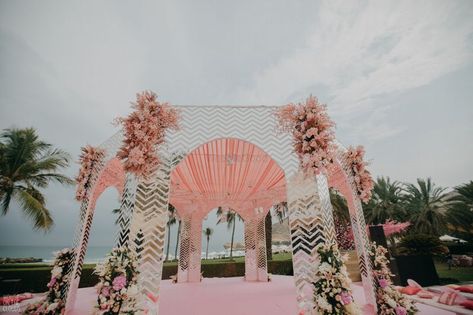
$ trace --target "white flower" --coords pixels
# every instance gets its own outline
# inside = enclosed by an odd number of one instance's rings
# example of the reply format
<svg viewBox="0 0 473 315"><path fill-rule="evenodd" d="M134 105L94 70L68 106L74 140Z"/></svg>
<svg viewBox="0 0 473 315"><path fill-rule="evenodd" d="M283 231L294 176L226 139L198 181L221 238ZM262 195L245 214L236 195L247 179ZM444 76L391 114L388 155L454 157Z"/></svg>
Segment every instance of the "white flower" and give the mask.
<svg viewBox="0 0 473 315"><path fill-rule="evenodd" d="M134 295L138 294L138 289L136 285L131 285L129 289L128 288L128 293L130 296L134 296Z"/></svg>
<svg viewBox="0 0 473 315"><path fill-rule="evenodd" d="M50 304L47 308L47 311L52 311L56 309L58 305L58 303L54 303Z"/></svg>
<svg viewBox="0 0 473 315"><path fill-rule="evenodd" d="M392 308L393 308L393 309L397 307L397 304L392 298L388 297L385 295L385 300L388 305Z"/></svg>
<svg viewBox="0 0 473 315"><path fill-rule="evenodd" d="M57 279L62 273L63 269L61 267L57 266L55 266L52 270L51 272L52 276L56 277Z"/></svg>
<svg viewBox="0 0 473 315"><path fill-rule="evenodd" d="M323 297L322 296L318 296L317 299L317 304L319 307L320 308L329 312L332 312L332 305L329 304L327 300Z"/></svg>

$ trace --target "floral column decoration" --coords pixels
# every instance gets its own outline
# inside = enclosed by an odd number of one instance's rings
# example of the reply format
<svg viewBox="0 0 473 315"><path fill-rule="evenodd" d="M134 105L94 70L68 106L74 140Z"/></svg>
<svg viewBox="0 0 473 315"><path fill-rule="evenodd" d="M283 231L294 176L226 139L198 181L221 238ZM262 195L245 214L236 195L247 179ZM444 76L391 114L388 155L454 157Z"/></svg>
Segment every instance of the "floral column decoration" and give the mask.
<svg viewBox="0 0 473 315"><path fill-rule="evenodd" d="M73 250L68 248L66 248L54 254L56 255L53 267L51 271L51 278L48 284L47 283L48 291L46 297L41 301L31 305L24 311L24 314L46 315L63 314L65 308L65 304L62 297L62 291L65 287L67 285L69 276L67 272L70 268L72 264Z"/></svg>
<svg viewBox="0 0 473 315"><path fill-rule="evenodd" d="M366 167L368 163L364 161L364 157L365 151L362 145L355 147L349 147L345 153L346 158L353 172L355 187L356 185L356 191L359 197L364 203L368 203L371 198L372 194L372 190L374 186L373 180L370 173Z"/></svg>
<svg viewBox="0 0 473 315"><path fill-rule="evenodd" d="M315 247L320 258L316 273L318 279L314 284L315 288L314 297L315 303L320 313L324 315L334 314L349 315L361 314L357 306L354 302L350 286L351 282L344 264L348 257L341 256L336 244L326 244L322 243Z"/></svg>
<svg viewBox="0 0 473 315"><path fill-rule="evenodd" d="M280 126L283 131L292 133L294 149L299 159L301 167L307 174L314 175L326 172L326 168L332 163L335 150L335 146L334 141L335 137L333 129L335 124L330 118L326 109L326 105L320 104L315 97L311 96L303 103L289 104L281 108L276 114Z"/></svg>
<svg viewBox="0 0 473 315"><path fill-rule="evenodd" d="M387 249L382 246L377 246L376 243L372 243L369 254L373 264L373 275L376 281L376 299L378 310L378 314L383 315L412 315L417 313L418 311L413 302L402 294L396 290L391 280L392 275L388 266L389 262L386 256Z"/></svg>
<svg viewBox="0 0 473 315"><path fill-rule="evenodd" d="M96 307L97 311L96 314L112 315L125 314L134 314L137 312L136 301L136 297L139 292L137 285L139 272L138 271L138 265L136 256L127 248L123 247L119 248L114 248L106 258L103 263L96 266L95 272L99 278L99 282L96 286L98 295Z"/></svg>
<svg viewBox="0 0 473 315"><path fill-rule="evenodd" d="M76 196L76 200L81 201L85 200L90 184L91 176L93 172L94 166L98 163L104 158L105 154L105 150L100 148L87 145L81 149L80 161L81 165L78 176L76 178L77 185Z"/></svg>
<svg viewBox="0 0 473 315"><path fill-rule="evenodd" d="M117 155L123 161L125 171L133 173L139 177L143 177L153 172L159 165L160 161L156 151L157 147L165 142L165 134L167 130L178 130L179 112L169 104L159 102L155 93L149 91L145 91L137 94L137 101L131 105L136 110L124 118L117 118L117 123L122 124L124 129L124 138L123 143Z"/></svg>

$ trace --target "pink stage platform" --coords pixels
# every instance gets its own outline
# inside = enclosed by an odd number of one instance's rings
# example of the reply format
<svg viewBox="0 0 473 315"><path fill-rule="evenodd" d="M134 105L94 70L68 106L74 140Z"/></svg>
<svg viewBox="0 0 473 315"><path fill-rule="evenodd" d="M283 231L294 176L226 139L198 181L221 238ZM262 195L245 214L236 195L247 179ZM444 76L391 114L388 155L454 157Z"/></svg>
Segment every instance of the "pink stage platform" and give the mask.
<svg viewBox="0 0 473 315"><path fill-rule="evenodd" d="M232 278L206 278L200 283L188 283L172 284L169 280L161 281L160 315L179 315L183 314L204 315L263 315L267 314L276 315L290 315L297 314L296 296L293 278L289 276L279 276L273 275L270 283L256 282L245 282L242 277ZM73 315L91 314L96 295L94 288L79 289L77 302ZM455 314L418 303L421 315ZM364 294L360 283L354 283L353 286L355 299L360 306L364 304Z"/></svg>

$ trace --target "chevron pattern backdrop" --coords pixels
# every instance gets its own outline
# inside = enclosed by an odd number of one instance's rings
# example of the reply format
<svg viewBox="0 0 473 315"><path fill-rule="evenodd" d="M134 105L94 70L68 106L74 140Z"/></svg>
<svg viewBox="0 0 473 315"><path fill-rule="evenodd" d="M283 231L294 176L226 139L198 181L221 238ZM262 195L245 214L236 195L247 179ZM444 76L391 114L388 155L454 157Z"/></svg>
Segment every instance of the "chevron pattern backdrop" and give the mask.
<svg viewBox="0 0 473 315"><path fill-rule="evenodd" d="M291 175L298 170L298 158L292 150L292 140L290 134L278 132L278 126L274 114L278 107L262 106L176 106L181 112L182 117L181 124L181 130L167 134L166 142L172 150L172 152L188 152L209 141L220 138L236 138L250 142L256 145L262 149L272 157L286 173L286 177Z"/></svg>

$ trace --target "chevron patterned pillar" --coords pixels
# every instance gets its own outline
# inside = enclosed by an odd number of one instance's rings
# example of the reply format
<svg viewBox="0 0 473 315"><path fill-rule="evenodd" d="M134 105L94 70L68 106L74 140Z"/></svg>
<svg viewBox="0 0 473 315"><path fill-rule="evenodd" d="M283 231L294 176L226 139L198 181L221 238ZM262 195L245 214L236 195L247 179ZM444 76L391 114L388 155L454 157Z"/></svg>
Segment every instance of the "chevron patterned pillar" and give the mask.
<svg viewBox="0 0 473 315"><path fill-rule="evenodd" d="M116 237L116 247L123 247L128 246L129 238L130 228L133 212L135 201L135 197L137 186L137 181L134 175L128 173L127 176L121 200L120 211L118 221L119 230Z"/></svg>
<svg viewBox="0 0 473 315"><path fill-rule="evenodd" d="M257 281L258 277L257 272L257 261L256 256L257 258L256 235L256 220L252 218L249 218L244 221L244 228L245 250L245 281Z"/></svg>
<svg viewBox="0 0 473 315"><path fill-rule="evenodd" d="M318 193L320 205L320 212L323 223L324 229L324 234L325 242L332 243L337 243L333 214L333 208L331 203L330 196L329 188L327 178L325 175L321 174L316 176L317 193Z"/></svg>
<svg viewBox="0 0 473 315"><path fill-rule="evenodd" d="M178 271L177 276L177 282L188 282L188 277L190 261L191 247L191 225L192 223L190 214L188 216L181 218L181 230L179 242L180 242L179 249Z"/></svg>
<svg viewBox="0 0 473 315"><path fill-rule="evenodd" d="M188 282L201 282L201 266L202 228L202 218L193 214L191 221L190 246L189 261Z"/></svg>
<svg viewBox="0 0 473 315"><path fill-rule="evenodd" d="M86 211L79 242L75 248L74 262L72 270L69 273L70 277L69 284L67 287L68 291L65 295L66 301L66 308L65 313L68 314L73 308L75 304L76 297L77 291L79 285L83 262L85 257L86 252L94 213L94 205L89 205Z"/></svg>
<svg viewBox="0 0 473 315"><path fill-rule="evenodd" d="M369 304L374 308L376 308L376 286L372 271L372 263L368 253L370 248L370 242L367 233L367 228L364 217L360 200L356 197L354 197L354 203L348 202L350 210L350 217L355 243L357 253L359 260L359 264L366 301Z"/></svg>
<svg viewBox="0 0 473 315"><path fill-rule="evenodd" d="M287 198L289 214L289 224L290 228L293 257L294 278L298 295L297 296L300 310L307 314L317 314L313 300L314 289L312 283L317 280L315 276L316 270L315 268L318 257L315 248L319 243L325 242L335 237L334 233L333 218L330 220L331 210L327 205L326 195L328 194L328 186L327 192L319 191L319 188L325 188L323 178L317 180L312 177L305 177L300 173L295 175L288 181L287 192Z"/></svg>
<svg viewBox="0 0 473 315"><path fill-rule="evenodd" d="M264 282L268 282L267 264L266 241L265 220L265 216L259 215L256 221L255 237L256 241L256 257L257 277L257 281Z"/></svg>
<svg viewBox="0 0 473 315"><path fill-rule="evenodd" d="M168 161L162 158L160 166L154 173L147 178L139 181L137 188L130 232L131 247L139 257L139 262L140 274L138 282L141 292L139 304L141 308L147 310L147 314L158 314L158 300L160 292L160 283L162 276L163 256L167 219L168 221L168 200L170 176L170 169Z"/></svg>

